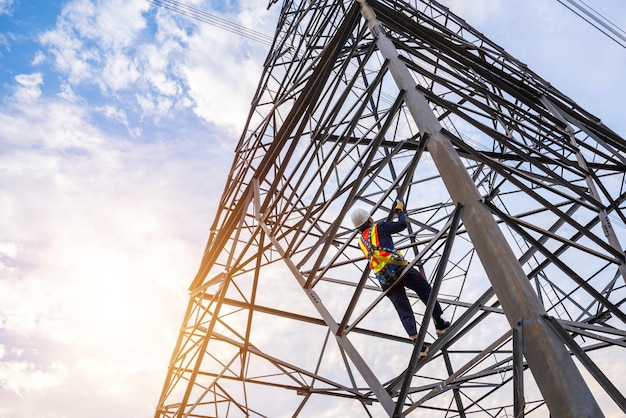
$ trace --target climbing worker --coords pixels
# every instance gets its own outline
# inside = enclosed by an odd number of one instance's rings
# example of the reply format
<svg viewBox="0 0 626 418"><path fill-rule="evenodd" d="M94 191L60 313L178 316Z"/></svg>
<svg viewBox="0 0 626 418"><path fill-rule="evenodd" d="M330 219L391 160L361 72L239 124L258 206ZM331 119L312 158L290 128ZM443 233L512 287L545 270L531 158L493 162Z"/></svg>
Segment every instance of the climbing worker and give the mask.
<svg viewBox="0 0 626 418"><path fill-rule="evenodd" d="M355 209L351 215L351 220L360 233L359 240L359 245L381 285L383 291L387 290L401 274L404 268L408 263L396 249L391 234L397 233L407 228L406 216L403 210L403 205L398 202L393 210L397 215L397 221L383 221L375 223L369 213L363 209ZM417 329L414 315L405 288L415 291L420 299L426 304L430 295L432 288L422 273L412 267L403 276L400 283L392 288L387 294L394 306L406 331L413 342L417 339ZM438 336L444 334L450 326L450 322L443 319L443 311L437 300L433 312L433 319ZM425 345L421 348L420 357L425 356L429 347Z"/></svg>

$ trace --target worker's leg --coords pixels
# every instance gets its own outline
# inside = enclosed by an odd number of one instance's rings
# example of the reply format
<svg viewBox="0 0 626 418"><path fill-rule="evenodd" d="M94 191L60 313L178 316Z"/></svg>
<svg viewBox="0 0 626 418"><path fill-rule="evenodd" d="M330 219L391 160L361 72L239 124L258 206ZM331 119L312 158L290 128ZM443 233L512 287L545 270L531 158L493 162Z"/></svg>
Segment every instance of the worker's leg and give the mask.
<svg viewBox="0 0 626 418"><path fill-rule="evenodd" d="M387 295L393 304L408 335L413 338L417 335L417 331L415 319L412 309L404 288L402 285L396 285ZM383 286L383 290L387 288L387 286Z"/></svg>
<svg viewBox="0 0 626 418"><path fill-rule="evenodd" d="M432 289L431 286L425 278L420 272L413 268L405 276L402 280L402 285L416 292L418 296L426 305L427 303ZM443 311L438 301L436 301L433 312L433 318L436 320L442 319Z"/></svg>

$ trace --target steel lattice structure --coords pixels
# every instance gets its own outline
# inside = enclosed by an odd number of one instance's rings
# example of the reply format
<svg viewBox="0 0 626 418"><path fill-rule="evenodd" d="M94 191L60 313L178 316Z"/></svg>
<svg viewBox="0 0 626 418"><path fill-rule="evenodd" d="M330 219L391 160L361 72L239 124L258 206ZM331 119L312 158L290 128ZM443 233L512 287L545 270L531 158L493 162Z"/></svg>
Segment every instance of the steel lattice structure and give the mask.
<svg viewBox="0 0 626 418"><path fill-rule="evenodd" d="M615 232L626 223L626 141L577 104L437 2L413 0L322 1L285 0L273 44L220 201L200 268L190 287L190 298L155 417L404 416L462 417L475 416L567 416L558 404L572 400L596 415L626 409L625 385L609 360L624 357L626 340L624 236ZM453 326L438 339L428 315L432 310L410 293L422 340L431 343L429 355L419 360L392 307L369 270L357 244L348 213L360 206L379 219L391 217L394 200L404 200L411 226L396 242L412 265L426 273ZM554 382L561 376L583 388L565 396Z"/></svg>

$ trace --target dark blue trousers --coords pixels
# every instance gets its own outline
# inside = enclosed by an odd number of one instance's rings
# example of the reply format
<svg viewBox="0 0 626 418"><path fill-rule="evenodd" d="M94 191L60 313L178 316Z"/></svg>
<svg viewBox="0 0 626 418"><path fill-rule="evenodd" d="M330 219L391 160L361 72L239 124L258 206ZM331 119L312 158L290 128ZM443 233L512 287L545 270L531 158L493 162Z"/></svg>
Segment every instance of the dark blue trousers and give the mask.
<svg viewBox="0 0 626 418"><path fill-rule="evenodd" d="M416 292L421 301L425 304L427 304L432 288L423 275L417 270L413 268L401 279L401 283L397 284L387 295L393 304L408 335L413 336L417 334L417 329L414 314L407 296L405 288L408 288ZM433 318L441 318L443 311L437 300L433 312ZM387 289L390 285L383 285L383 290Z"/></svg>

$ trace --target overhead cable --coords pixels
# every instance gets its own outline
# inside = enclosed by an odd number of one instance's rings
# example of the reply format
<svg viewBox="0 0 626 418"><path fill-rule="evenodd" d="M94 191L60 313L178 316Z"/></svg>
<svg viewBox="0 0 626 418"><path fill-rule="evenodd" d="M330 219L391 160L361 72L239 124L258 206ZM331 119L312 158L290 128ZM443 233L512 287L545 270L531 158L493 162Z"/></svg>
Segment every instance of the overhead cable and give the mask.
<svg viewBox="0 0 626 418"><path fill-rule="evenodd" d="M626 48L626 32L603 15L581 0L580 3L574 0L564 0L572 6L571 7L560 0L557 1L608 37L624 48ZM578 9L576 11L572 7Z"/></svg>
<svg viewBox="0 0 626 418"><path fill-rule="evenodd" d="M273 39L271 36L265 34L245 27L217 16L173 0L145 0L151 3L196 20L215 26L246 38L266 45L271 46Z"/></svg>

